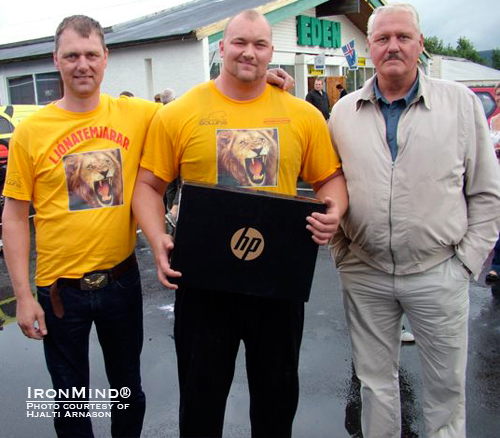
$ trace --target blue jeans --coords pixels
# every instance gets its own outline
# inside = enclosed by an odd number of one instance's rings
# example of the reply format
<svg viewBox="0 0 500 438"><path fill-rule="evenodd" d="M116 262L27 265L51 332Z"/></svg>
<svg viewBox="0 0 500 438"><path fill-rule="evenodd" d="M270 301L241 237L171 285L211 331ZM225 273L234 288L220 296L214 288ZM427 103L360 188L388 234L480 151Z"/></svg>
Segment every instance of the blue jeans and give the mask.
<svg viewBox="0 0 500 438"><path fill-rule="evenodd" d="M119 403L130 404L127 409L118 409L115 402L111 411L111 436L116 437L140 437L145 410L145 396L141 388L140 367L140 357L143 341L142 292L138 267L130 270L103 288L86 292L63 284L59 289L65 313L61 319L55 316L52 307L48 287L38 287L38 299L44 311L48 332L44 339L44 348L47 365L55 391L69 389L69 400L77 400L71 393L72 388L80 389L89 387L89 334L93 323L95 324L100 344L102 348L107 376L111 388L119 391L123 387L130 388L130 397L104 400L118 400ZM54 418L54 424L58 437L78 437L93 438L93 433L90 417L65 416L66 412L86 412L85 409L64 409L64 397L59 396L55 398L60 402L59 416ZM104 401L93 398L95 402ZM89 397L83 397L82 402ZM101 390L106 388L95 388Z"/></svg>

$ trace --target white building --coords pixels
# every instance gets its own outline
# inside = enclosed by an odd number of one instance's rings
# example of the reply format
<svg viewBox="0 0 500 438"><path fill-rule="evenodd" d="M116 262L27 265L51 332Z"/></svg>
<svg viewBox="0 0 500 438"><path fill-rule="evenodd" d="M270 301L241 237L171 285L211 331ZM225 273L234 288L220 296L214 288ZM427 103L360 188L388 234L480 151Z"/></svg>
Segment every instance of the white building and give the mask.
<svg viewBox="0 0 500 438"><path fill-rule="evenodd" d="M375 7L385 4L384 0L277 0L270 2L259 0L218 0L199 0L105 29L107 46L110 50L108 65L101 91L116 96L122 91L127 90L140 97L150 99L165 88L173 88L178 96L195 85L216 76L219 70L218 44L227 19L246 8L255 8L264 13L272 26L275 51L272 64L283 68L296 78L296 87L292 92L301 98L305 97L314 77L320 75L327 77L327 90L333 101L336 97L335 83L342 82L351 91L360 87L375 71L366 47L366 26L368 18ZM61 98L62 90L59 75L52 62L53 36L41 39L0 45L0 104L38 103L43 104ZM354 38L359 64L359 70L350 70L340 48ZM324 55L324 70L314 70L317 55Z"/></svg>
<svg viewBox="0 0 500 438"><path fill-rule="evenodd" d="M500 71L480 64L475 63L463 58L439 55L432 55L430 63L430 74L432 77L460 82L472 87L485 86L494 86L500 82Z"/></svg>

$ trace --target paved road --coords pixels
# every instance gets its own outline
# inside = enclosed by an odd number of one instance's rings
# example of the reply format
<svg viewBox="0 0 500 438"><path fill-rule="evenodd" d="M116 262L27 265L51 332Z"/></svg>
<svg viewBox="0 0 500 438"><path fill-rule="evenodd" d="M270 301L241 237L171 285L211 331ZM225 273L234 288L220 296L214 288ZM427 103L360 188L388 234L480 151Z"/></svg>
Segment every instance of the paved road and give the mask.
<svg viewBox="0 0 500 438"><path fill-rule="evenodd" d="M349 344L337 276L326 249L322 248L319 252L311 299L306 308L306 320L301 357L301 398L294 426L294 438L328 438L359 437L359 394L357 382L352 373ZM177 407L178 393L173 335L173 292L160 288L149 250L141 234L137 251L142 272L144 293L145 341L142 359L143 367L143 384L148 400L143 437L177 437ZM494 297L491 289L484 285L484 273L480 281L471 283L470 343L468 377L468 438L494 438L500 435L500 289ZM0 334L0 438L53 437L52 418L28 418L26 405L28 387L47 390L51 388L50 380L44 364L42 343L24 338L15 322L5 324ZM409 345L402 349L401 378L405 438L424 437L420 403L421 391L417 347ZM226 413L225 437L249 437L248 398L243 357L240 353ZM106 388L107 384L97 339L93 331L91 343L92 388ZM0 257L0 304L12 293L6 272L4 260ZM98 418L93 422L96 438L109 436L109 419ZM12 314L15 303L0 306L6 314Z"/></svg>

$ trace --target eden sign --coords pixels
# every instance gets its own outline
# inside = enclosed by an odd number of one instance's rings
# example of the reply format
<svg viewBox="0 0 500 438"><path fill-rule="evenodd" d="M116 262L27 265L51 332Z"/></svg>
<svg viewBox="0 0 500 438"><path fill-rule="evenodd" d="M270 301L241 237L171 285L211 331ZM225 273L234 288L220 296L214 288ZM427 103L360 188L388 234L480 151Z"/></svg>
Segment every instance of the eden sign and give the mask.
<svg viewBox="0 0 500 438"><path fill-rule="evenodd" d="M297 26L298 44L300 45L317 46L325 48L341 48L341 23L328 20L321 20L314 17L299 15L297 18Z"/></svg>

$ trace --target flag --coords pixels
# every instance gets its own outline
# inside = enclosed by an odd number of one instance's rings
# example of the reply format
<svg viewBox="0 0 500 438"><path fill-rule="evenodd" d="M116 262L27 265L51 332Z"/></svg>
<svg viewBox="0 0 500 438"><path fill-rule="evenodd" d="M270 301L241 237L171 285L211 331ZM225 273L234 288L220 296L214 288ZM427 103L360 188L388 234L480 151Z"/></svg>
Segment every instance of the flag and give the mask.
<svg viewBox="0 0 500 438"><path fill-rule="evenodd" d="M350 71L351 70L356 70L358 69L358 65L357 56L354 46L354 39L344 45L342 48L343 53L348 63Z"/></svg>

